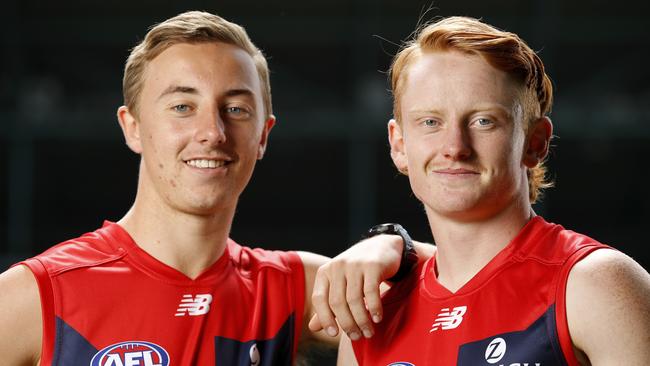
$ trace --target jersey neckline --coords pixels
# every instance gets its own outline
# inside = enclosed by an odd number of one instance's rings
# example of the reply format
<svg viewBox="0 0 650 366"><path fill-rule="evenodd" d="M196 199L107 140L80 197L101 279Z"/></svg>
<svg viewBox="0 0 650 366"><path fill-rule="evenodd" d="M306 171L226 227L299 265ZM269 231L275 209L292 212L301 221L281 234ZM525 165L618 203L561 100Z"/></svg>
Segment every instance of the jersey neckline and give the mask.
<svg viewBox="0 0 650 366"><path fill-rule="evenodd" d="M140 247L137 244L126 230L118 224L110 221L104 221L101 231L103 231L114 239L107 241L111 246L125 250L128 253L125 259L132 263L145 273L158 279L174 285L194 286L211 285L226 275L230 260L230 253L229 246L236 244L229 238L225 249L221 256L211 265L204 270L200 275L193 279L187 276L183 273L157 259Z"/></svg>
<svg viewBox="0 0 650 366"><path fill-rule="evenodd" d="M479 289L517 256L520 251L530 243L532 238L536 237L538 232L543 229L543 227L549 224L540 216L536 216L529 220L515 237L466 283L454 293L439 283L437 276L436 255L433 256L427 261L422 270L420 280L424 282L423 291L426 296L437 299L441 299L466 295Z"/></svg>

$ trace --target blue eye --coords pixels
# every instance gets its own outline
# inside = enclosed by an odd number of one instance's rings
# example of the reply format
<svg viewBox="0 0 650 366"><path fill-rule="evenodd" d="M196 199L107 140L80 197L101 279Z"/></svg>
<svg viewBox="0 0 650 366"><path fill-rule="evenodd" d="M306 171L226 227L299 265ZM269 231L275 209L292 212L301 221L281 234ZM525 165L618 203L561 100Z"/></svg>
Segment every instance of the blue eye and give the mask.
<svg viewBox="0 0 650 366"><path fill-rule="evenodd" d="M423 123L425 126L430 127L434 127L438 125L437 121L432 119L426 119Z"/></svg>
<svg viewBox="0 0 650 366"><path fill-rule="evenodd" d="M172 107L172 108L175 112L182 113L189 112L190 110L190 106L185 104L180 104Z"/></svg>
<svg viewBox="0 0 650 366"><path fill-rule="evenodd" d="M493 124L492 120L485 118L479 118L477 121L477 123L481 126L488 126L492 124Z"/></svg>
<svg viewBox="0 0 650 366"><path fill-rule="evenodd" d="M223 109L223 114L228 118L236 120L247 120L252 117L252 114L248 108L244 106L228 106Z"/></svg>

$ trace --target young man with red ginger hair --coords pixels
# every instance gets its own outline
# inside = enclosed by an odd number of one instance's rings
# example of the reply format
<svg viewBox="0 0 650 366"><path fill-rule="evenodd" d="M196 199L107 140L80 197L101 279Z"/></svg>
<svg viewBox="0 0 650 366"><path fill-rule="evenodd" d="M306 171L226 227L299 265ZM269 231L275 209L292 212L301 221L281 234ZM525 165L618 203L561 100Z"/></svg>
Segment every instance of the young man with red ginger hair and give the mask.
<svg viewBox="0 0 650 366"><path fill-rule="evenodd" d="M541 60L517 35L499 30L472 18L452 17L427 25L396 55L390 71L394 98L394 119L387 124L392 158L398 170L409 177L412 191L424 205L438 252L406 280L393 286L382 299L384 315L372 338L351 342L345 335L340 342L339 365L388 365L650 365L650 275L628 256L581 234L569 231L536 215L531 206L546 185L544 164L552 134L552 124L548 116L552 102L552 87Z"/></svg>

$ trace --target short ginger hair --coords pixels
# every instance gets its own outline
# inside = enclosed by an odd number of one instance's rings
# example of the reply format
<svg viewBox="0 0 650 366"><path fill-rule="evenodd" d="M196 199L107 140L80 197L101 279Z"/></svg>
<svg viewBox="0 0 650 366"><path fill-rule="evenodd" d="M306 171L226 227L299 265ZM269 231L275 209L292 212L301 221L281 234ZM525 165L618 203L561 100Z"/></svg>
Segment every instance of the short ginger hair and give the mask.
<svg viewBox="0 0 650 366"><path fill-rule="evenodd" d="M389 71L389 75L393 97L393 116L399 123L401 118L400 99L408 74L408 66L424 52L435 51L456 51L480 56L493 67L506 73L524 88L524 131L528 131L531 124L550 113L553 99L553 87L550 79L539 56L516 34L500 30L475 18L453 16L425 25L415 32L413 39L407 41L394 58ZM542 189L552 186L551 182L547 181L545 161L540 161L537 166L528 169L529 197L533 204L540 196Z"/></svg>

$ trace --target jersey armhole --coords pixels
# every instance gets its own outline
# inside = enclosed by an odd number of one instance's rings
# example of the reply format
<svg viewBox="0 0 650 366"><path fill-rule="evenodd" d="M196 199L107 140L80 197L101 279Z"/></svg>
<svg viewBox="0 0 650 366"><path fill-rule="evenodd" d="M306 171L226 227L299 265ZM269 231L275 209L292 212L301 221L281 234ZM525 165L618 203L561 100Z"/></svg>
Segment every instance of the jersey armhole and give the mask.
<svg viewBox="0 0 650 366"><path fill-rule="evenodd" d="M582 248L571 254L564 264L559 276L556 291L556 325L559 343L568 365L580 365L575 355L572 341L569 329L566 308L566 292L568 277L572 268L581 260L594 251L599 249L610 248L603 245L591 245Z"/></svg>
<svg viewBox="0 0 650 366"><path fill-rule="evenodd" d="M40 298L42 318L42 339L40 363L43 366L50 365L53 359L56 328L55 329L54 308L54 298L51 279L43 264L37 259L31 258L19 263L30 269L36 280L38 286Z"/></svg>
<svg viewBox="0 0 650 366"><path fill-rule="evenodd" d="M367 347L367 344L366 339L362 338L354 342L350 340L353 353L358 365L362 365L364 364L363 360L363 356L365 348Z"/></svg>
<svg viewBox="0 0 650 366"><path fill-rule="evenodd" d="M295 317L293 349L293 359L295 360L302 331L302 326L305 308L305 276L303 263L298 254L294 252L287 252L287 261L291 269L291 278L293 282L294 292L295 297L294 300L294 311Z"/></svg>

